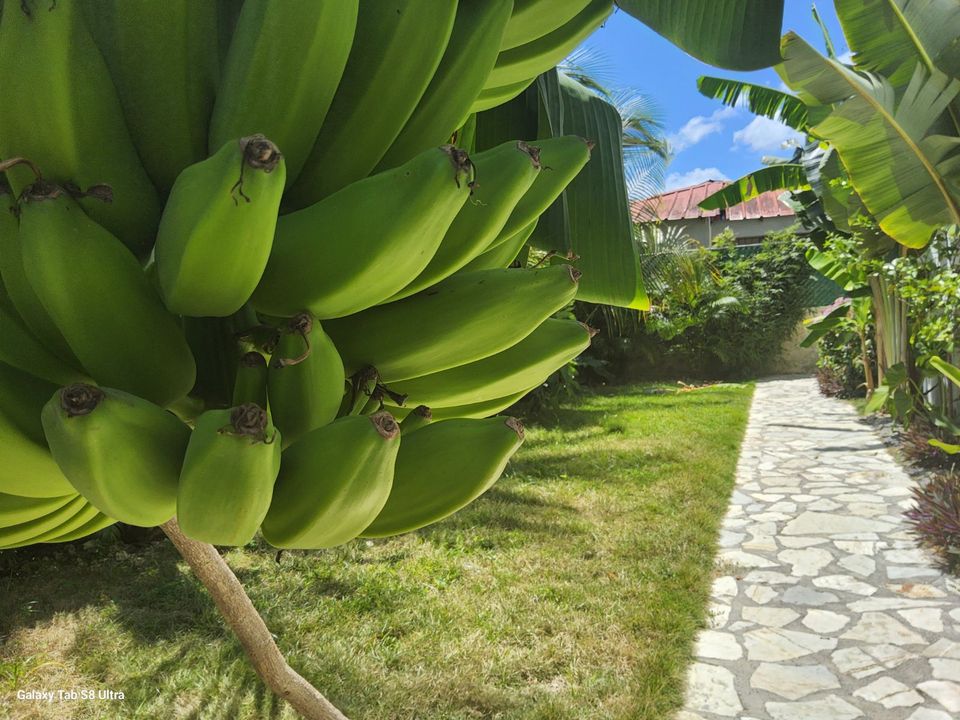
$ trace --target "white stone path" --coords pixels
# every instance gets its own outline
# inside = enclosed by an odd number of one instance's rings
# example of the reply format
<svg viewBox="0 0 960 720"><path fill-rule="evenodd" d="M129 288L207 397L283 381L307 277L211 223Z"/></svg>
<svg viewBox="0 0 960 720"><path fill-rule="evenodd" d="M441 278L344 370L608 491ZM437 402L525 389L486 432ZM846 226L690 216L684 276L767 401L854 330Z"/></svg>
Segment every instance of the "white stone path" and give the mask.
<svg viewBox="0 0 960 720"><path fill-rule="evenodd" d="M936 571L928 555L917 548L902 518L912 483L870 428L860 422L849 404L819 396L814 379L789 379L758 383L738 467L736 487L723 525L708 628L700 633L688 679L686 706L675 720L856 720L948 720L960 718L960 582Z"/></svg>

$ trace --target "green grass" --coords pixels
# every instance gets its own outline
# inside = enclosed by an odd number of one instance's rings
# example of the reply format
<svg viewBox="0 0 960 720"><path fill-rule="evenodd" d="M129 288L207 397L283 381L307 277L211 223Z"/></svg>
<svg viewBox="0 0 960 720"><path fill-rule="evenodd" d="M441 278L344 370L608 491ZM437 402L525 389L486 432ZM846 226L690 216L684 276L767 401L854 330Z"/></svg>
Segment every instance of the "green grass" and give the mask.
<svg viewBox="0 0 960 720"><path fill-rule="evenodd" d="M293 665L352 718L443 720L486 718L505 720L665 719L680 702L694 634L703 623L719 522L726 509L752 386L719 386L683 393L652 386L609 388L528 427L527 442L496 487L461 513L419 533L382 541L357 541L332 551L284 554L279 565L265 544L230 551L226 556ZM15 689L91 687L124 691L126 701L43 705L6 701L13 718L293 718L293 713L264 689L246 663L237 643L226 633L210 600L166 541L132 549L106 537L81 547L28 549L0 554L0 707Z"/></svg>

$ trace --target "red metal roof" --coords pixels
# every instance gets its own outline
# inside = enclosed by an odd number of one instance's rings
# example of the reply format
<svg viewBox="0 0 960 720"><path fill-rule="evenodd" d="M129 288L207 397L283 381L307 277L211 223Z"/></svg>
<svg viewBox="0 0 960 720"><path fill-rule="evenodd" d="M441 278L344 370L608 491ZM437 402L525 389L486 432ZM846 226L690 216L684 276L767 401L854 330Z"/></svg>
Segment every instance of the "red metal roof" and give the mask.
<svg viewBox="0 0 960 720"><path fill-rule="evenodd" d="M631 201L631 209L635 221L651 220L655 218L661 220L690 220L700 218L723 216L727 219L733 221L785 216L791 216L795 214L791 208L779 200L780 191L769 191L743 203L721 210L702 210L697 203L731 183L727 181L708 181L685 188L678 189L642 200Z"/></svg>

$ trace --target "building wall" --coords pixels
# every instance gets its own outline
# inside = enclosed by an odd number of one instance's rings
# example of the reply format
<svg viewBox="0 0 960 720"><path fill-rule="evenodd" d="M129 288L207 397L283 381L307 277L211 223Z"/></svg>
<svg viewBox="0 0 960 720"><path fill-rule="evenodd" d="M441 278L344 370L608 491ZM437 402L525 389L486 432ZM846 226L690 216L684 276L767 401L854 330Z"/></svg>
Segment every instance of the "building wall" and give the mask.
<svg viewBox="0 0 960 720"><path fill-rule="evenodd" d="M751 220L734 221L717 218L701 218L689 220L664 221L663 225L670 227L678 226L685 228L687 234L704 246L710 246L710 238L714 237L728 227L734 232L738 239L754 238L758 241L768 233L788 228L797 222L795 215Z"/></svg>

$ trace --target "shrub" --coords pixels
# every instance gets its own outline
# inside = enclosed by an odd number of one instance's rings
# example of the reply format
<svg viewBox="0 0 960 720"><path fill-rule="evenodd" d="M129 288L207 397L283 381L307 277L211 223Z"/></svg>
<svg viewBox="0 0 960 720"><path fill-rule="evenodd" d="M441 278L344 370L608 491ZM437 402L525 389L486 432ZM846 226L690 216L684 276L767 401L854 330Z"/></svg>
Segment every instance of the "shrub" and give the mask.
<svg viewBox="0 0 960 720"><path fill-rule="evenodd" d="M905 513L912 530L917 537L920 545L930 550L935 554L943 568L954 574L960 573L960 472L948 472L936 475L925 484L915 488L913 492L916 506Z"/></svg>
<svg viewBox="0 0 960 720"><path fill-rule="evenodd" d="M818 342L817 378L821 394L830 397L845 398L864 397L866 393L864 369L862 361L860 340L855 333L843 330L833 330L824 335ZM872 357L872 342L867 347Z"/></svg>

